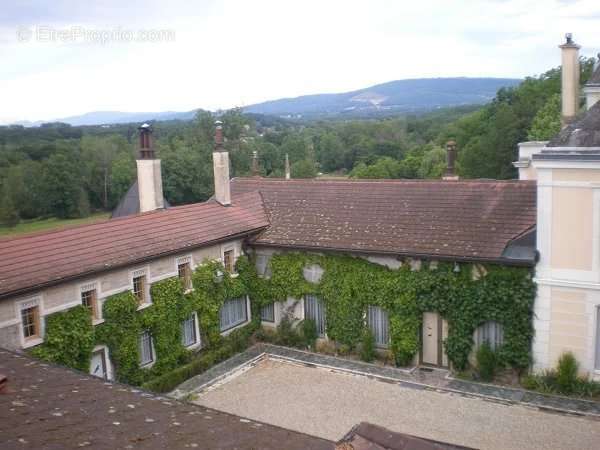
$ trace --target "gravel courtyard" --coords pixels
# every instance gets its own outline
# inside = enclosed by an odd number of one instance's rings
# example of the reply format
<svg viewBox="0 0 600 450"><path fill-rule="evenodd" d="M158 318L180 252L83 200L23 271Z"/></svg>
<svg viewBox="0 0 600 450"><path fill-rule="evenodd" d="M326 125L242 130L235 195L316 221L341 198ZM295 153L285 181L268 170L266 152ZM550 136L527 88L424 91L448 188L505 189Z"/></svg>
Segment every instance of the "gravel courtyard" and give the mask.
<svg viewBox="0 0 600 450"><path fill-rule="evenodd" d="M357 422L366 421L405 433L483 449L598 449L600 440L600 420L548 413L520 406L510 406L457 395L412 389L363 377L267 359L243 373L198 395L195 403L332 440L340 440Z"/></svg>

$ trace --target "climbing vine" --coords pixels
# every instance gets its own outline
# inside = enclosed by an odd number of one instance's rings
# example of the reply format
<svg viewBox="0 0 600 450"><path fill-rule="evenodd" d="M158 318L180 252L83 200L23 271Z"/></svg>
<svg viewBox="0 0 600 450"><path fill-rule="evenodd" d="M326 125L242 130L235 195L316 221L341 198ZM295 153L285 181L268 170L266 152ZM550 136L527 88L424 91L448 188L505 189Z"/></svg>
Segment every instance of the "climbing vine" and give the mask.
<svg viewBox="0 0 600 450"><path fill-rule="evenodd" d="M175 379L198 368L189 364L193 354L181 344L181 323L193 312L197 312L203 348L218 349L223 342L220 332L219 311L226 299L249 295L252 302L252 328L258 326L261 306L290 297L299 299L306 294L320 294L326 308L327 334L332 339L353 349L359 344L365 326L365 316L368 305L383 307L389 314L390 349L399 364L408 364L420 348L420 330L424 311L437 312L448 321L448 337L444 343L446 352L454 367L460 370L466 368L473 343L473 331L485 321L496 321L504 326L504 343L498 353L506 364L519 368L526 367L530 362L530 344L533 336L532 319L535 290L530 269L489 265L484 268L485 275L474 279L471 265L438 264L434 267L424 264L421 270L412 270L408 263L395 270L356 257L288 252L273 255L269 263L272 275L268 278L258 277L252 258L242 257L237 261L238 276L231 276L220 262L208 261L197 267L192 276L193 290L185 293L179 278L173 277L151 285L152 306L139 310L133 293L126 292L110 296L103 304L103 324L93 327L88 309L80 306L47 317L45 342L31 352L45 359L87 371L95 343L108 345L118 380L138 385L168 373L178 367L187 367ZM139 336L145 330L152 332L156 363L149 369L139 368ZM307 266L318 264L324 271L319 282L306 281L303 271ZM242 345L227 343L230 348L242 348Z"/></svg>
<svg viewBox="0 0 600 450"><path fill-rule="evenodd" d="M90 312L84 306L77 306L66 311L58 312L49 316L46 320L46 336L43 344L33 348L31 352L36 357L82 370L87 370L94 344L94 332Z"/></svg>
<svg viewBox="0 0 600 450"><path fill-rule="evenodd" d="M423 312L437 312L448 321L448 337L444 344L447 355L456 369L464 369L468 364L468 357L473 345L473 333L478 326L487 321L496 321L504 326L504 344L500 350L500 355L506 364L516 367L526 367L530 361L530 345L533 334L532 313L535 290L530 269L490 265L484 268L485 274L475 280L472 274L473 266L469 264L458 265L443 263L431 267L426 264L419 270L412 270L407 263L395 271L353 256L314 255L303 253L274 254L270 261L271 279L246 277L253 298L263 302L286 299L288 295L299 299L303 294L314 293L321 295L326 309L327 331L328 337L351 348L358 344L365 325L365 316L368 305L379 306L388 311L390 323L390 348L399 364L407 364L418 351ZM316 263L325 271L319 283L310 283L303 278L303 267Z"/></svg>
<svg viewBox="0 0 600 450"><path fill-rule="evenodd" d="M225 300L248 294L247 289L241 279L232 277L219 262L207 261L196 269L192 276L194 290L185 293L181 281L176 276L151 284L152 305L140 310L135 296L129 291L113 295L105 300L103 306L103 322L93 328L89 311L81 305L65 311L53 314L46 318L45 342L31 351L35 356L82 370L88 370L94 344L108 346L118 380L136 385L156 377L190 361L192 354L181 344L181 323L193 313L197 313L203 348L213 348L219 346L222 340L219 329L219 311ZM139 335L146 330L151 332L156 359L151 368L139 368Z"/></svg>

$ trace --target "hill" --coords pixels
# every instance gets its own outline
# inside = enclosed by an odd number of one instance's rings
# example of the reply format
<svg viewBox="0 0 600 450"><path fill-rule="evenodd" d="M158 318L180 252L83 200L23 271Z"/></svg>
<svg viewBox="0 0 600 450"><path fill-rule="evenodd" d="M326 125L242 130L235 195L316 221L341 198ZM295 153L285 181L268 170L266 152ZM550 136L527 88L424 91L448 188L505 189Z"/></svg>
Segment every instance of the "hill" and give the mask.
<svg viewBox="0 0 600 450"><path fill-rule="evenodd" d="M382 115L433 110L444 107L486 103L492 100L499 88L514 86L520 83L520 79L500 78L432 78L397 80L346 93L306 95L294 98L287 98L269 101L244 107L245 112L292 117L346 115L353 116Z"/></svg>

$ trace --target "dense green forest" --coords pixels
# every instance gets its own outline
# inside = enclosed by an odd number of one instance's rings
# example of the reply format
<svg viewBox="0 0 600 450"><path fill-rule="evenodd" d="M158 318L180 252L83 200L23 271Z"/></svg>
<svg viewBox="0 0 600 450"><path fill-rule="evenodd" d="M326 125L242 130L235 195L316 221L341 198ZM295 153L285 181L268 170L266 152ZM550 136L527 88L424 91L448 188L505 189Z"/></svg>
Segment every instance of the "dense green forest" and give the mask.
<svg viewBox="0 0 600 450"><path fill-rule="evenodd" d="M425 114L382 119L341 121L296 122L255 114L243 114L235 108L220 115L232 166L232 176L249 175L253 150L258 152L261 174L270 177L283 177L285 154L289 155L293 177L313 177L320 173L346 175L357 178L438 178L445 167L444 141L455 139L458 145L458 172L465 178L512 178L517 174L511 163L516 159L517 143L529 139L547 139L560 129L560 69L556 68L536 77L527 78L517 87L500 89L492 102L486 106L451 108ZM135 163L134 146L137 124L74 127L59 123L49 123L33 129L16 126L0 127L0 222L11 226L24 219L43 217L73 218L87 216L91 211L112 210L135 179ZM162 161L164 192L169 202L174 205L205 200L212 194L212 153L215 115L201 110L193 121L166 121L153 123L157 151ZM581 80L584 84L591 73L593 60L583 59Z"/></svg>

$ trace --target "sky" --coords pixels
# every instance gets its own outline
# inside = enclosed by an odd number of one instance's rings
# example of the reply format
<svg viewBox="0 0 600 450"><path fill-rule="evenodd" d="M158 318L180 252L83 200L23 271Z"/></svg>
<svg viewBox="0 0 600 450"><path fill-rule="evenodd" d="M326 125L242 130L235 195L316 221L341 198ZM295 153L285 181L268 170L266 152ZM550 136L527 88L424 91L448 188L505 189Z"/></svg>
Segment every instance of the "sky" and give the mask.
<svg viewBox="0 0 600 450"><path fill-rule="evenodd" d="M355 90L386 81L409 78L461 76L478 77L521 77L536 75L560 64L559 46L566 32L573 32L574 40L582 46L581 55L594 56L600 51L600 0L514 0L480 1L454 0L385 1L323 0L225 0L221 1L163 0L112 0L91 2L76 0L20 0L1 5L0 14L0 124L23 120L50 120L93 111L185 111L197 108L224 109L284 97Z"/></svg>

